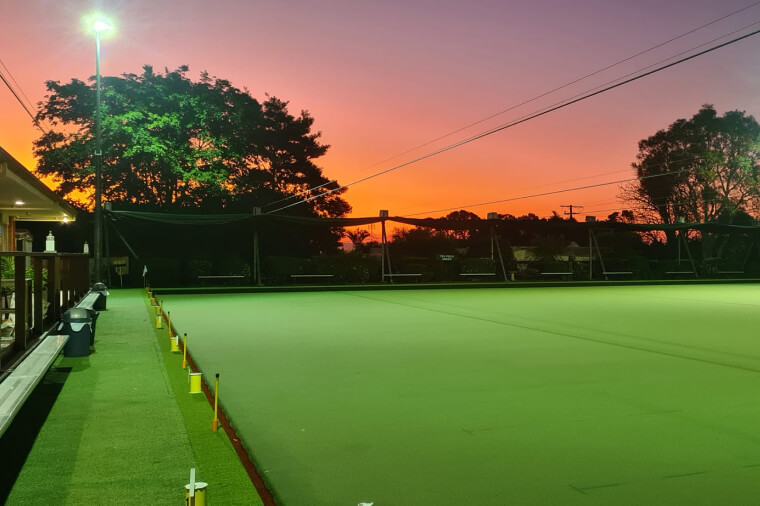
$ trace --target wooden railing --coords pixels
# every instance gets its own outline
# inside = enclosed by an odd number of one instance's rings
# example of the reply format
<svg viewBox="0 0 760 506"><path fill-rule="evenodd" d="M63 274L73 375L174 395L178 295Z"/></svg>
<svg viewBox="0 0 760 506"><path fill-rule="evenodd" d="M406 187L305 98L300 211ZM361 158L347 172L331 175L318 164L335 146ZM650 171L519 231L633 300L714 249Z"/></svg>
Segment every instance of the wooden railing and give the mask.
<svg viewBox="0 0 760 506"><path fill-rule="evenodd" d="M0 319L4 319L11 314L15 317L12 338L4 337L0 351L0 371L7 368L13 359L35 345L38 339L49 327L58 322L65 311L72 307L89 291L89 263L87 254L45 253L13 252L0 252L0 256L11 257L14 264L14 278L2 281L4 286L11 285L15 296L15 304L13 308L6 307L0 308ZM27 263L31 268L31 276L27 272ZM45 271L47 276L46 283L43 278ZM42 310L47 304L47 311Z"/></svg>

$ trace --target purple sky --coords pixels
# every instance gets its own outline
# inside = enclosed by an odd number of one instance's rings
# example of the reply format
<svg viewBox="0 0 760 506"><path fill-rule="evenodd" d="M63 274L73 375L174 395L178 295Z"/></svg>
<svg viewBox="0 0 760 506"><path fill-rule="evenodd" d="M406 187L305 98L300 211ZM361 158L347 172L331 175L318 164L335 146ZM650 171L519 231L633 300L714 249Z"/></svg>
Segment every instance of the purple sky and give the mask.
<svg viewBox="0 0 760 506"><path fill-rule="evenodd" d="M80 17L96 6L113 17L118 31L103 42L102 74L139 73L143 64L172 69L187 63L193 80L204 69L263 99L266 93L290 101L291 112L309 110L331 151L318 162L327 176L345 184L500 125L759 21L760 5L563 90L384 163L377 163L499 112L753 3L749 0L529 1L250 1L146 0L90 2L77 0L7 0L0 5L0 57L33 104L45 97L44 80L86 79L94 73L94 40L81 29ZM389 209L392 214L407 215L632 177L638 141L680 118L692 116L704 103L713 103L720 114L733 108L760 115L760 34L613 91L351 187L344 197L354 206L353 216L376 215L379 209ZM603 217L621 208L615 185L601 188L469 208L484 217L487 212L550 214L564 204L584 205L587 213ZM0 89L0 144L29 168L33 168L32 142L39 134L5 86Z"/></svg>

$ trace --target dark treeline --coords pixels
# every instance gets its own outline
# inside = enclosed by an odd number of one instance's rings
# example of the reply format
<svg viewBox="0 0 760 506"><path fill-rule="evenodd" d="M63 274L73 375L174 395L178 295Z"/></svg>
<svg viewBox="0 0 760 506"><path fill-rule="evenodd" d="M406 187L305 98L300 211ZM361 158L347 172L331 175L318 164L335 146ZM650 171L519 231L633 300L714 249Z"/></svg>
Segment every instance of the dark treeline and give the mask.
<svg viewBox="0 0 760 506"><path fill-rule="evenodd" d="M115 209L187 214L188 224L135 222L107 213L105 256L130 257L135 266L153 263L170 283L192 283L200 273L249 272L253 251L253 228L248 224L204 225L191 217L214 213L252 213L255 207L270 212L329 189L325 195L282 209L278 213L305 218L344 218L351 210L338 183L325 176L316 162L329 148L312 129L314 120L307 111L291 115L287 102L268 95L262 102L223 79L202 73L196 82L189 78L187 66L158 73L146 65L141 73L104 78L102 107L103 199ZM692 222L750 223L757 217L760 194L760 124L742 111L729 111L720 117L711 105L705 105L691 119L681 119L639 143L639 153L633 166L638 180L620 189L627 209L607 216L608 223L631 222L665 223ZM390 258L403 270L426 270L431 278L442 277L430 264L445 262L443 272L462 270L461 262L482 263L484 269L493 269L495 243L512 273L523 274L542 268L529 262L573 261L590 240L586 229L572 226L558 214L550 217L500 215L497 234L474 213L463 210L446 215L449 225L407 227L391 232ZM36 142L37 172L56 181L59 193L83 209L76 223L71 225L31 225L36 241L43 241L49 227L56 230L61 251L81 251L84 241L92 241L91 204L94 181L94 84L74 79L67 83L47 82L49 93L39 107L38 118L51 126ZM293 223L261 223L258 229L262 262L272 282L281 282L288 271L344 269L345 280L363 282L377 277L377 246L367 230ZM600 232L599 247L605 255L632 264L645 278L648 262L671 258L682 242L673 229L662 233ZM691 232L687 238L697 259L708 264L752 250L752 239ZM355 244L349 256L340 247L341 237ZM556 224L556 229L531 225Z"/></svg>
<svg viewBox="0 0 760 506"><path fill-rule="evenodd" d="M695 276L710 277L728 269L741 277L760 275L760 231L749 214L736 218L734 225L720 230L680 229L680 241L669 241L663 231L637 229L640 225L630 224L631 212L614 213L592 225L558 217L539 218L534 215L517 217L503 215L488 221L465 211L457 211L441 219L419 220L426 225L398 228L389 221L389 253L393 273L417 273L416 281L463 281L468 273L494 273L489 279L498 280L506 275L517 280L540 280L544 271L560 270L572 272L567 279L590 280L589 268L593 270L593 279L604 279L603 269L628 272L631 279L662 279L671 271L694 271ZM293 283L292 274L330 274L334 283L372 283L381 281L381 246L375 238L379 237L379 224L375 224L372 234L368 226L341 230L328 220L319 222L309 221L242 220L224 224L204 224L193 220L161 222L163 213L155 213L156 221L135 219L115 213L107 213L107 256L127 259L130 272L126 279L129 285L141 285L143 267L148 266L149 281L157 286L196 286L201 275L227 275L244 276L243 282L251 282L254 251L254 230L258 230L263 283L268 284ZM51 227L60 251L79 251L92 230L91 214L83 212L75 223ZM39 223L33 231L37 250L42 249L49 226ZM340 233L353 247L346 251L331 239ZM111 268L112 283L116 271Z"/></svg>

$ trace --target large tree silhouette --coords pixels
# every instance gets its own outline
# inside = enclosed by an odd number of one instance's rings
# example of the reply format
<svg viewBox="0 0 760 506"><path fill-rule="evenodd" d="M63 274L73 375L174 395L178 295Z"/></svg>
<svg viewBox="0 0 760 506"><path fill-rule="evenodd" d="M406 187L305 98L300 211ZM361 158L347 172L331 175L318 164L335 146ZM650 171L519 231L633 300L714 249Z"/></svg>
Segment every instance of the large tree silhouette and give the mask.
<svg viewBox="0 0 760 506"><path fill-rule="evenodd" d="M324 176L314 160L325 154L329 146L320 143L320 133L311 131L314 120L306 110L294 117L288 110L288 102L269 96L262 104L246 91L232 86L230 82L204 73L195 82L187 77L187 66L157 74L151 66L145 66L142 73L103 78L103 170L102 175L104 200L135 204L166 211L202 206L207 211L226 209L249 211L255 206L264 206L284 198L302 195L310 188L335 189L338 185ZM35 142L35 152L39 160L37 171L44 176L52 176L61 195L74 201L90 198L94 184L94 124L95 86L73 78L69 83L47 82L48 94L40 106L37 119L48 121L53 127ZM336 217L345 215L351 207L339 196L343 189L291 209L293 213Z"/></svg>
<svg viewBox="0 0 760 506"><path fill-rule="evenodd" d="M730 111L719 117L712 105L705 105L690 119L679 119L668 127L639 142L637 161L632 164L639 180L623 188L621 195L629 204L635 204L639 217L673 224L679 216L690 222L711 222L721 218L729 222L739 212L757 209L760 184L760 126L754 118L740 111Z"/></svg>

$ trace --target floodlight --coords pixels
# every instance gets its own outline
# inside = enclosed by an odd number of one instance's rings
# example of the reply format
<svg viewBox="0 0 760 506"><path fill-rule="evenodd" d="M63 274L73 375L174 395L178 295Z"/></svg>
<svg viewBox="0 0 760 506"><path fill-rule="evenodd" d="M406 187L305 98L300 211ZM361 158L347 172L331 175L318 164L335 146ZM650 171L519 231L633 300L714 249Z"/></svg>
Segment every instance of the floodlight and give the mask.
<svg viewBox="0 0 760 506"><path fill-rule="evenodd" d="M101 18L94 21L92 27L95 32L101 33L109 31L113 28L113 25L107 20Z"/></svg>

